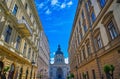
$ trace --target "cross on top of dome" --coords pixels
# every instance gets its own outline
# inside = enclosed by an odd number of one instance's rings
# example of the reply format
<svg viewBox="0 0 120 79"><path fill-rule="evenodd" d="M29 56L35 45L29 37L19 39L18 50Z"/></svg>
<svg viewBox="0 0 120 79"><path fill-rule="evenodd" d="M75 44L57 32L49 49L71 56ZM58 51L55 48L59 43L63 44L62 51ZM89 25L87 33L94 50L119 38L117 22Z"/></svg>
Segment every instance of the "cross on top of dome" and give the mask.
<svg viewBox="0 0 120 79"><path fill-rule="evenodd" d="M62 54L63 56L63 51L62 53L61 48L59 44L58 46L58 50L57 48L56 54Z"/></svg>
<svg viewBox="0 0 120 79"><path fill-rule="evenodd" d="M60 45L58 45L58 49L60 52L61 48Z"/></svg>

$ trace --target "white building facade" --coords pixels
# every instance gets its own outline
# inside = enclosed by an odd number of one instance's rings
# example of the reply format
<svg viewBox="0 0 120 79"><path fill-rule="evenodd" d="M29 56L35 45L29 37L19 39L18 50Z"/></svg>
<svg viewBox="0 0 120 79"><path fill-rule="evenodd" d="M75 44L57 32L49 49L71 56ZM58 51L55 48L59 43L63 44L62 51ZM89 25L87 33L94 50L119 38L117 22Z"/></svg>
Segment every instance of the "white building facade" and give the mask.
<svg viewBox="0 0 120 79"><path fill-rule="evenodd" d="M65 59L62 51L61 50L60 45L58 45L58 48L55 54L54 60L55 59L53 64L50 64L50 79L66 79L68 74L69 74L69 65L65 63Z"/></svg>
<svg viewBox="0 0 120 79"><path fill-rule="evenodd" d="M37 62L38 66L38 74L37 75L38 79L48 79L49 77L48 78L49 75L48 74L49 70L48 72L49 68L48 70L49 66L49 47L48 40L44 32L42 31L41 32L40 34L39 38L40 36L39 48L38 61L37 59L38 63Z"/></svg>

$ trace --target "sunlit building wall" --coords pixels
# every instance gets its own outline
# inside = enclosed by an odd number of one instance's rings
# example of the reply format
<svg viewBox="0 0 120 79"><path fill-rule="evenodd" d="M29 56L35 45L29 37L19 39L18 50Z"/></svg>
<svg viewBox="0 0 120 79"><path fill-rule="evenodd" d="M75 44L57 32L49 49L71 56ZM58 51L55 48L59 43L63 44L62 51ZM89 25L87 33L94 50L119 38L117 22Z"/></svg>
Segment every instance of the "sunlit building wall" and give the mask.
<svg viewBox="0 0 120 79"><path fill-rule="evenodd" d="M115 75L113 75L115 79L119 79L120 77L120 22L120 0L79 0L79 1L75 17L72 30L71 35L69 42L69 49L68 47L69 54L70 68L70 72L74 74L75 75L75 79L84 79L85 77L88 79L106 79L106 75L104 69L106 65L112 65L115 67L114 74Z"/></svg>
<svg viewBox="0 0 120 79"><path fill-rule="evenodd" d="M9 68L9 69L6 74L7 79L36 79L37 75L37 61L39 49L39 43L40 37L39 37L41 33L40 32L42 29L42 27L39 19L38 16L34 2L34 0L0 0L0 75L5 68Z"/></svg>
<svg viewBox="0 0 120 79"><path fill-rule="evenodd" d="M40 37L39 48L38 61L37 59L38 63L38 72L37 76L38 74L38 79L41 79L39 78L44 79L48 79L49 77L49 55L50 53L48 40L44 32L42 30L40 33Z"/></svg>

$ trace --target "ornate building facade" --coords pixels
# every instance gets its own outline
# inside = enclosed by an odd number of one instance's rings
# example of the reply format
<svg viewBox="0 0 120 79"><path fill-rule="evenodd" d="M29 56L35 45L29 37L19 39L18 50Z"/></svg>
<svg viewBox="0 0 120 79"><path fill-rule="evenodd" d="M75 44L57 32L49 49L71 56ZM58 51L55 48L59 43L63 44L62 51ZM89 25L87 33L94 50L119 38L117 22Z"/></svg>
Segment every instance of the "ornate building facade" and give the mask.
<svg viewBox="0 0 120 79"><path fill-rule="evenodd" d="M92 79L106 79L106 74L104 70L104 69L106 65L110 65L114 66L115 70L114 71L114 79L119 79L120 77L120 22L120 0L79 0L79 1L75 17L72 30L71 35L69 42L68 52L69 51L70 70L71 68L70 72L75 74L75 79L85 79L83 78Z"/></svg>
<svg viewBox="0 0 120 79"><path fill-rule="evenodd" d="M48 75L50 75L50 79L66 79L69 72L69 65L65 63L65 59L62 51L61 50L60 45L59 45L57 50L55 54L54 61L54 63L52 64L50 64L50 72L49 70L50 74Z"/></svg>
<svg viewBox="0 0 120 79"><path fill-rule="evenodd" d="M39 37L41 33L40 32L42 29L42 27L39 19L38 16L34 2L34 0L0 0L0 76L7 68L9 69L6 73L6 78L9 79L36 79L37 73L37 61L39 49L39 43L40 37Z"/></svg>
<svg viewBox="0 0 120 79"><path fill-rule="evenodd" d="M40 37L39 48L38 61L37 59L38 63L37 61L38 65L38 75L37 73L38 79L48 79L49 77L49 70L48 72L49 68L49 56L50 52L49 47L48 40L44 32L42 31L41 30Z"/></svg>

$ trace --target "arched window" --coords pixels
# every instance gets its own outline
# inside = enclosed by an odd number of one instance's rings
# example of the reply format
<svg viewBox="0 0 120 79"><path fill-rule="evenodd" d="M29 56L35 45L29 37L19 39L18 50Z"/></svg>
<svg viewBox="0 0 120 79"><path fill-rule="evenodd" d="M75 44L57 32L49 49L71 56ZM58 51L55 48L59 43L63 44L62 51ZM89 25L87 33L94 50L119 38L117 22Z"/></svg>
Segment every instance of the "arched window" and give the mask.
<svg viewBox="0 0 120 79"><path fill-rule="evenodd" d="M21 68L20 71L19 75L20 73L19 78L20 79L22 79L23 68Z"/></svg>
<svg viewBox="0 0 120 79"><path fill-rule="evenodd" d="M0 76L2 71L4 65L3 62L0 61Z"/></svg>
<svg viewBox="0 0 120 79"><path fill-rule="evenodd" d="M58 68L57 71L57 79L63 79L63 72L62 68Z"/></svg>
<svg viewBox="0 0 120 79"><path fill-rule="evenodd" d="M24 79L28 79L28 68L26 71L26 78Z"/></svg>
<svg viewBox="0 0 120 79"><path fill-rule="evenodd" d="M14 79L17 79L18 77L18 71L19 67L17 67L16 70Z"/></svg>
<svg viewBox="0 0 120 79"><path fill-rule="evenodd" d="M15 66L16 65L12 64L9 72L8 79L13 79L14 74L15 70Z"/></svg>

